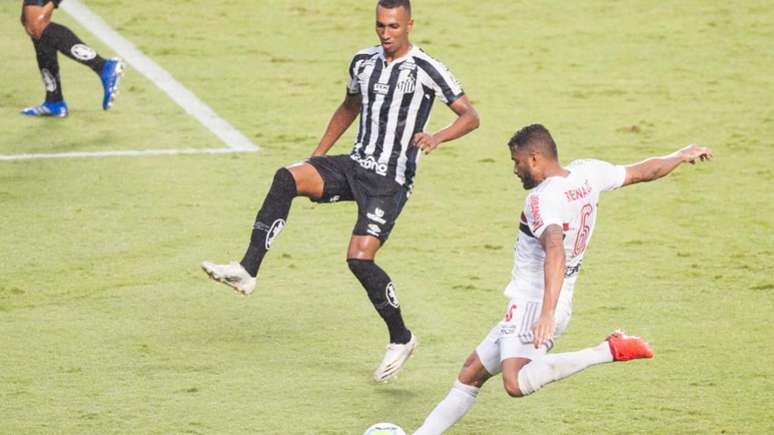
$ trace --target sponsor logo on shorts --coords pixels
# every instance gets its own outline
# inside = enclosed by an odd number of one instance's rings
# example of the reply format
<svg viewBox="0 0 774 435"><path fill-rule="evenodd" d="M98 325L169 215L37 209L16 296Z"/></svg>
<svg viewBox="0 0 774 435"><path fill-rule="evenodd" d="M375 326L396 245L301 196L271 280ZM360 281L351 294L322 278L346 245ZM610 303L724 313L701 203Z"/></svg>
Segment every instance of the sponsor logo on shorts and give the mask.
<svg viewBox="0 0 774 435"><path fill-rule="evenodd" d="M573 266L568 265L567 267L566 265L565 276L567 278L569 278L575 275L579 272L581 267L582 261L577 264Z"/></svg>
<svg viewBox="0 0 774 435"><path fill-rule="evenodd" d="M284 219L276 219L273 223L269 230L268 230L266 239L265 243L265 247L268 251L271 247L271 245L274 240L280 233L284 227L286 223Z"/></svg>
<svg viewBox="0 0 774 435"><path fill-rule="evenodd" d="M77 59L84 61L88 61L94 59L97 55L95 50L88 46L84 44L75 44L70 51L73 56Z"/></svg>
<svg viewBox="0 0 774 435"><path fill-rule="evenodd" d="M373 213L367 213L367 217L371 220L383 225L387 222L383 218L384 214L383 210L377 207L376 207Z"/></svg>
<svg viewBox="0 0 774 435"><path fill-rule="evenodd" d="M389 304L395 308L399 308L400 304L396 294L394 286L391 281L387 286L385 290L385 296Z"/></svg>
<svg viewBox="0 0 774 435"><path fill-rule="evenodd" d="M368 226L367 233L376 237L379 237L381 234L381 229L378 225L374 224L369 224Z"/></svg>
<svg viewBox="0 0 774 435"><path fill-rule="evenodd" d="M516 325L513 325L510 324L506 325L502 325L500 328L500 335L506 336L509 335L513 335L516 331Z"/></svg>
<svg viewBox="0 0 774 435"><path fill-rule="evenodd" d="M373 171L379 175L383 176L387 176L387 164L379 163L375 160L373 156L369 156L365 158L360 158L355 155L351 155L351 158L357 162L362 168Z"/></svg>
<svg viewBox="0 0 774 435"><path fill-rule="evenodd" d="M330 198L329 202L334 203L339 201L340 199L340 195L335 195Z"/></svg>
<svg viewBox="0 0 774 435"><path fill-rule="evenodd" d="M41 69L42 78L47 92L52 92L56 91L57 87L56 78L49 70L44 68L45 69Z"/></svg>

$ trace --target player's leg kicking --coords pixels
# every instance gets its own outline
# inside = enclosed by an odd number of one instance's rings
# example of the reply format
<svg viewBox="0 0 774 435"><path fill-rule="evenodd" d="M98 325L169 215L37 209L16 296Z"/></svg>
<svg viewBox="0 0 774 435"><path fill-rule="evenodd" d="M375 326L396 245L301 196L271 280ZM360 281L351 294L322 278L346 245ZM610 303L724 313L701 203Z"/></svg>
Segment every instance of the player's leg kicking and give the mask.
<svg viewBox="0 0 774 435"><path fill-rule="evenodd" d="M103 88L102 108L106 111L112 106L123 70L123 63L117 58L107 60L99 56L94 49L85 44L68 28L51 21L53 10L62 0L23 0L21 22L32 40L36 53L37 62L46 90L45 100L42 104L24 109L21 114L32 116L43 116L64 117L68 115L68 109L62 94L57 52L61 52L68 57L92 69L100 78Z"/></svg>
<svg viewBox="0 0 774 435"><path fill-rule="evenodd" d="M383 360L372 376L378 382L384 382L396 376L417 346L417 338L404 324L399 303L392 280L374 261L377 252L386 240L408 196L404 188L375 189L383 194L373 196L368 193L374 190L372 185L364 186L370 181L354 180L353 161L348 155L316 157L306 162L279 169L275 174L271 187L256 218L249 245L242 260L225 264L216 264L208 261L202 262L202 268L210 277L231 287L241 294L248 295L254 291L259 268L273 241L285 226L293 198L303 196L322 203L343 200L355 200L358 205L358 220L352 235L347 254L347 262L350 269L366 291L371 302L387 326L390 338Z"/></svg>
<svg viewBox="0 0 774 435"><path fill-rule="evenodd" d="M255 290L257 275L261 264L272 243L285 226L293 198L300 196L305 196L313 199L322 198L324 184L321 176L315 168L306 162L277 170L274 176L272 184L256 217L252 231L249 245L241 261L224 264L218 264L208 261L202 262L202 269L214 280L224 283L243 295L249 295Z"/></svg>
<svg viewBox="0 0 774 435"><path fill-rule="evenodd" d="M414 434L421 435L442 434L465 415L473 406L480 389L490 377L502 371L503 386L510 397L522 397L533 393L545 385L563 379L594 365L605 363L643 358L651 358L653 354L648 344L638 337L628 336L619 331L612 333L599 345L574 352L546 354L553 345L553 340L538 349L534 348L530 331L523 325L530 325L529 318L525 322L523 317L533 310L527 309L516 313L509 309L509 314L504 321L498 324L467 359L450 392L433 410ZM561 334L569 319L569 314L560 317L557 309L557 336Z"/></svg>

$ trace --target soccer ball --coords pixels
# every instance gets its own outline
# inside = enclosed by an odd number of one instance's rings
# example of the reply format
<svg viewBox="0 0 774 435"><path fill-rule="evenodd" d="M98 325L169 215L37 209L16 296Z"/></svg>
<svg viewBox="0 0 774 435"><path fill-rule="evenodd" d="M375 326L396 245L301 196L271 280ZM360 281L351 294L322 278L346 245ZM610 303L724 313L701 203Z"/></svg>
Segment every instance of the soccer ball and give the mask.
<svg viewBox="0 0 774 435"><path fill-rule="evenodd" d="M378 423L371 426L365 431L363 435L406 435L405 431L397 425L391 423L383 422L382 423Z"/></svg>

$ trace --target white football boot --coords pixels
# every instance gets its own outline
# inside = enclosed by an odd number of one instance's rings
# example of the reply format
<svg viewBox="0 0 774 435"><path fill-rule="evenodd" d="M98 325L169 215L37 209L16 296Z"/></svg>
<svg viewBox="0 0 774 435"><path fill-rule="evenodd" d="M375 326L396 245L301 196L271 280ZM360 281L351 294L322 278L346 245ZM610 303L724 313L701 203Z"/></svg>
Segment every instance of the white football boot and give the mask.
<svg viewBox="0 0 774 435"><path fill-rule="evenodd" d="M372 376L375 382L384 383L397 376L397 375L407 360L413 353L418 345L418 340L412 331L410 342L403 344L391 343L387 346L383 360Z"/></svg>
<svg viewBox="0 0 774 435"><path fill-rule="evenodd" d="M237 262L232 262L228 264L217 264L206 261L201 264L202 269L214 280L225 284L231 287L243 295L248 295L252 293L256 286L256 278L249 275L242 265Z"/></svg>

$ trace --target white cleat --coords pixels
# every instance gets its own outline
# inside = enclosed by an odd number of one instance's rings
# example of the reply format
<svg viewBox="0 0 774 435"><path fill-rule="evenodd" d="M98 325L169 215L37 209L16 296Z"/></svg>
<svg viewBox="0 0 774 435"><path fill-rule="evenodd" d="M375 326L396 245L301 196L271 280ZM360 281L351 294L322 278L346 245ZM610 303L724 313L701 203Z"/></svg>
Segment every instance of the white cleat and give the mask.
<svg viewBox="0 0 774 435"><path fill-rule="evenodd" d="M202 269L214 280L225 284L231 287L236 291L244 295L249 295L255 290L256 284L256 278L249 275L242 265L237 262L232 262L228 264L217 264L206 261L201 264Z"/></svg>
<svg viewBox="0 0 774 435"><path fill-rule="evenodd" d="M384 383L397 376L409 357L413 354L418 344L418 340L412 332L410 342L404 344L390 343L387 347L383 360L372 376L375 382Z"/></svg>

